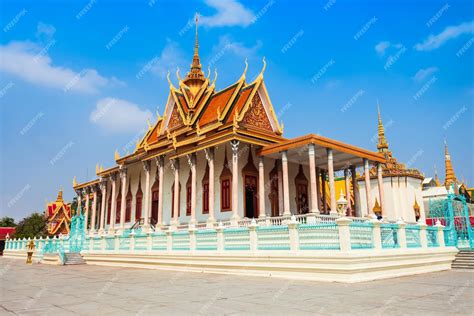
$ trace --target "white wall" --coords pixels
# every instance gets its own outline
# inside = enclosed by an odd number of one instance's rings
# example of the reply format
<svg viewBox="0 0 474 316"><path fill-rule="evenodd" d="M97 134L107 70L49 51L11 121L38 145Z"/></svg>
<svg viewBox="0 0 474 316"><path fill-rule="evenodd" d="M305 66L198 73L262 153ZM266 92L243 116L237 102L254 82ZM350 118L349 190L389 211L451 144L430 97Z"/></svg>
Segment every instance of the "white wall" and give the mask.
<svg viewBox="0 0 474 316"><path fill-rule="evenodd" d="M423 217L425 213L422 195L422 188L421 184L422 180L411 177L384 177L383 180L385 200L384 211L384 216L390 220L396 220L400 218L409 222L415 222L415 214L413 208L415 201L415 195L419 206L420 206L420 216ZM367 206L365 186L365 181L358 181L361 201L360 202L363 214L367 214ZM380 201L379 196L378 183L377 179L371 179L371 193L372 205L374 205L376 197Z"/></svg>

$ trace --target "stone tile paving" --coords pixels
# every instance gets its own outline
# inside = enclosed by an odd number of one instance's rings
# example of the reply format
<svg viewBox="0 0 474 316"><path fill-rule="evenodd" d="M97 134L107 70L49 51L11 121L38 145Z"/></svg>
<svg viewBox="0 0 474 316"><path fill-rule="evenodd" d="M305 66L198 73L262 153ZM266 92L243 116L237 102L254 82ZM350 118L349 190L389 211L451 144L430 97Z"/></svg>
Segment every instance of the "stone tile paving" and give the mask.
<svg viewBox="0 0 474 316"><path fill-rule="evenodd" d="M283 279L138 269L91 266L87 265L71 266L26 265L23 261L0 258L0 315L181 315L231 315L235 314L314 315L474 315L474 271L457 270L355 284L344 284L289 280Z"/></svg>

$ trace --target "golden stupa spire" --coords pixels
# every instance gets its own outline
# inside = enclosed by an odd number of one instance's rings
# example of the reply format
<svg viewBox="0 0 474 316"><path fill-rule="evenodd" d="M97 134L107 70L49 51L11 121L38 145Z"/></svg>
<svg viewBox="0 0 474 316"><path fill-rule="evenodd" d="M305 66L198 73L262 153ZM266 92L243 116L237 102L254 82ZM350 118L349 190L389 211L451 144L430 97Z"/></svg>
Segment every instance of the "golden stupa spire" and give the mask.
<svg viewBox="0 0 474 316"><path fill-rule="evenodd" d="M386 139L385 136L384 128L381 116L380 107L378 102L377 100L378 116L378 141L377 148L379 152L384 152L388 151L388 144Z"/></svg>
<svg viewBox="0 0 474 316"><path fill-rule="evenodd" d="M198 20L199 16L196 12L195 18L196 28L195 43L193 60L191 66L191 68L184 81L184 83L190 87L192 92L197 92L195 90L199 90L205 80L205 78L200 61L199 54L198 49L199 51L198 30Z"/></svg>
<svg viewBox="0 0 474 316"><path fill-rule="evenodd" d="M446 188L449 189L449 188L453 183L457 183L457 180L452 166L451 159L450 154L449 156L448 146L446 140L445 141L445 168L446 174L445 183L444 183Z"/></svg>

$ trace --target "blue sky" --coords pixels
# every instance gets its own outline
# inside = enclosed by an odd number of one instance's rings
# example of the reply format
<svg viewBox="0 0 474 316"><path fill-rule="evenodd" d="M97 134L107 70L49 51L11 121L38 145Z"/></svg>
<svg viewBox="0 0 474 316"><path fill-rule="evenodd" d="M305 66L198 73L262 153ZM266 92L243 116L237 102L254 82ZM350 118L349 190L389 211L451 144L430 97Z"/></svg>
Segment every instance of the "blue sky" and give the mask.
<svg viewBox="0 0 474 316"><path fill-rule="evenodd" d="M192 59L194 40L193 16L197 10L201 15L199 33L201 62L206 70L209 64L218 71L217 88L221 89L237 80L243 71L245 57L249 61L248 81L258 74L266 57L265 81L275 109L284 125L286 138L315 133L376 151L374 139L377 129L377 99L380 104L390 147L397 158L431 177L435 165L444 180L443 141L447 139L457 176L473 187L473 120L474 6L472 1L285 1L281 0L249 1L226 0L166 1L157 0L117 1L94 0L86 1L1 1L0 19L0 216L7 215L19 219L34 211L44 211L44 201L54 199L59 188L65 188L65 198L73 198L72 179L76 175L79 182L93 179L97 162L107 167L114 163L114 152L117 148L122 155L134 149L135 142L147 125L147 118L163 112L169 89L166 74L169 69L176 85L176 66L180 67L182 77L186 74Z"/></svg>

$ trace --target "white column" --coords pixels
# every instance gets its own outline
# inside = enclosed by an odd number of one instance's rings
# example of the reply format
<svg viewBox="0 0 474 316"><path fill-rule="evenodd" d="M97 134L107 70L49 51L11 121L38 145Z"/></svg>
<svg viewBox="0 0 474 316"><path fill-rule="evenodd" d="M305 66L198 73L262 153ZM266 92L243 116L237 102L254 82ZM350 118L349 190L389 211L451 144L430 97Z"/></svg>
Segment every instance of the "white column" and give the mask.
<svg viewBox="0 0 474 316"><path fill-rule="evenodd" d="M144 198L145 196L145 202L142 207L143 207L144 211L144 226L147 230L149 228L150 220L150 212L149 208L150 194L150 181L151 165L150 161L143 161L143 166L145 173L146 182L145 183L145 193Z"/></svg>
<svg viewBox="0 0 474 316"><path fill-rule="evenodd" d="M328 170L329 179L330 199L330 214L333 215L337 215L336 198L335 188L334 175L333 157L333 153L332 149L327 149Z"/></svg>
<svg viewBox="0 0 474 316"><path fill-rule="evenodd" d="M159 191L158 206L158 212L157 227L161 227L163 220L163 191L164 171L164 157L161 156L156 158L156 162L158 170Z"/></svg>
<svg viewBox="0 0 474 316"><path fill-rule="evenodd" d="M320 180L321 176L320 175L320 168L316 167L316 187L317 193L318 209L318 213L322 212L321 211L322 199L321 198L321 193L320 188L321 190Z"/></svg>
<svg viewBox="0 0 474 316"><path fill-rule="evenodd" d="M287 151L283 151L282 154L282 163L283 183L283 193L284 211L283 215L286 216L290 216L291 214L290 208L289 191L289 183L288 166Z"/></svg>
<svg viewBox="0 0 474 316"><path fill-rule="evenodd" d="M105 223L105 209L106 205L107 185L107 180L103 179L100 183L101 194L102 196L101 209L100 220L99 233L101 233L101 235L104 231Z"/></svg>
<svg viewBox="0 0 474 316"><path fill-rule="evenodd" d="M125 226L125 222L126 204L126 198L127 178L127 169L123 166L120 171L121 185L121 197L120 218L120 231L123 231Z"/></svg>
<svg viewBox="0 0 474 316"><path fill-rule="evenodd" d="M238 224L237 222L240 218L239 213L238 192L239 194L238 182L239 176L238 159L238 155L239 141L231 141L232 155L232 214L232 223L234 227Z"/></svg>
<svg viewBox="0 0 474 316"><path fill-rule="evenodd" d="M259 159L258 169L259 171L259 218L264 218L266 217L265 210L265 182L264 175L265 177L264 168L264 158L262 155Z"/></svg>
<svg viewBox="0 0 474 316"><path fill-rule="evenodd" d="M383 180L382 169L382 165L383 164L379 163L377 165L377 174L378 184L379 196L380 204L382 215L384 215L386 210L385 209L384 191Z"/></svg>
<svg viewBox="0 0 474 316"><path fill-rule="evenodd" d="M81 214L82 214L82 190L78 189L77 191L76 189L77 198L77 202L76 215Z"/></svg>
<svg viewBox="0 0 474 316"><path fill-rule="evenodd" d="M190 225L195 225L197 221L196 220L196 156L197 155L193 154L187 157L190 168L191 172L191 214Z"/></svg>
<svg viewBox="0 0 474 316"><path fill-rule="evenodd" d="M92 186L93 197L92 212L90 229L90 233L94 233L95 231L96 222L97 210L97 188L94 184L94 186Z"/></svg>
<svg viewBox="0 0 474 316"><path fill-rule="evenodd" d="M109 233L114 233L115 228L116 210L116 176L113 172L110 177L112 189L111 195L112 193L111 210L111 214L110 218L109 229L108 228Z"/></svg>
<svg viewBox="0 0 474 316"><path fill-rule="evenodd" d="M351 170L352 184L354 196L354 200L355 216L357 217L361 217L362 215L360 209L360 197L358 188L357 177L356 168L355 166L351 166Z"/></svg>
<svg viewBox="0 0 474 316"><path fill-rule="evenodd" d="M84 191L83 191L86 196L86 201L84 219L84 228L87 234L88 229L88 225L89 209L89 196L90 192L89 188L85 188Z"/></svg>
<svg viewBox="0 0 474 316"><path fill-rule="evenodd" d="M214 226L215 221L214 206L214 185L215 181L214 177L214 148L211 148L205 151L205 152L209 167L209 183L208 192L209 198L208 202L209 208L209 214L207 222L210 227Z"/></svg>
<svg viewBox="0 0 474 316"><path fill-rule="evenodd" d="M314 144L310 144L308 149L309 163L310 174L311 206L311 213L319 214L319 210L317 196L317 179L316 172L315 151L315 146Z"/></svg>
<svg viewBox="0 0 474 316"><path fill-rule="evenodd" d="M365 184L366 193L367 207L367 212L363 215L367 215L372 213L373 212L372 208L371 193L370 195L371 189L369 167L369 160L365 158L364 159L364 164Z"/></svg>
<svg viewBox="0 0 474 316"><path fill-rule="evenodd" d="M178 158L171 161L171 166L174 172L174 194L173 205L172 224L173 226L177 226L179 222L178 214L179 210L179 158Z"/></svg>
<svg viewBox="0 0 474 316"><path fill-rule="evenodd" d="M349 169L345 168L347 169L344 169L345 184L346 198L347 202L348 200L348 207L349 215L350 217L352 212L351 201L350 184L349 173Z"/></svg>

